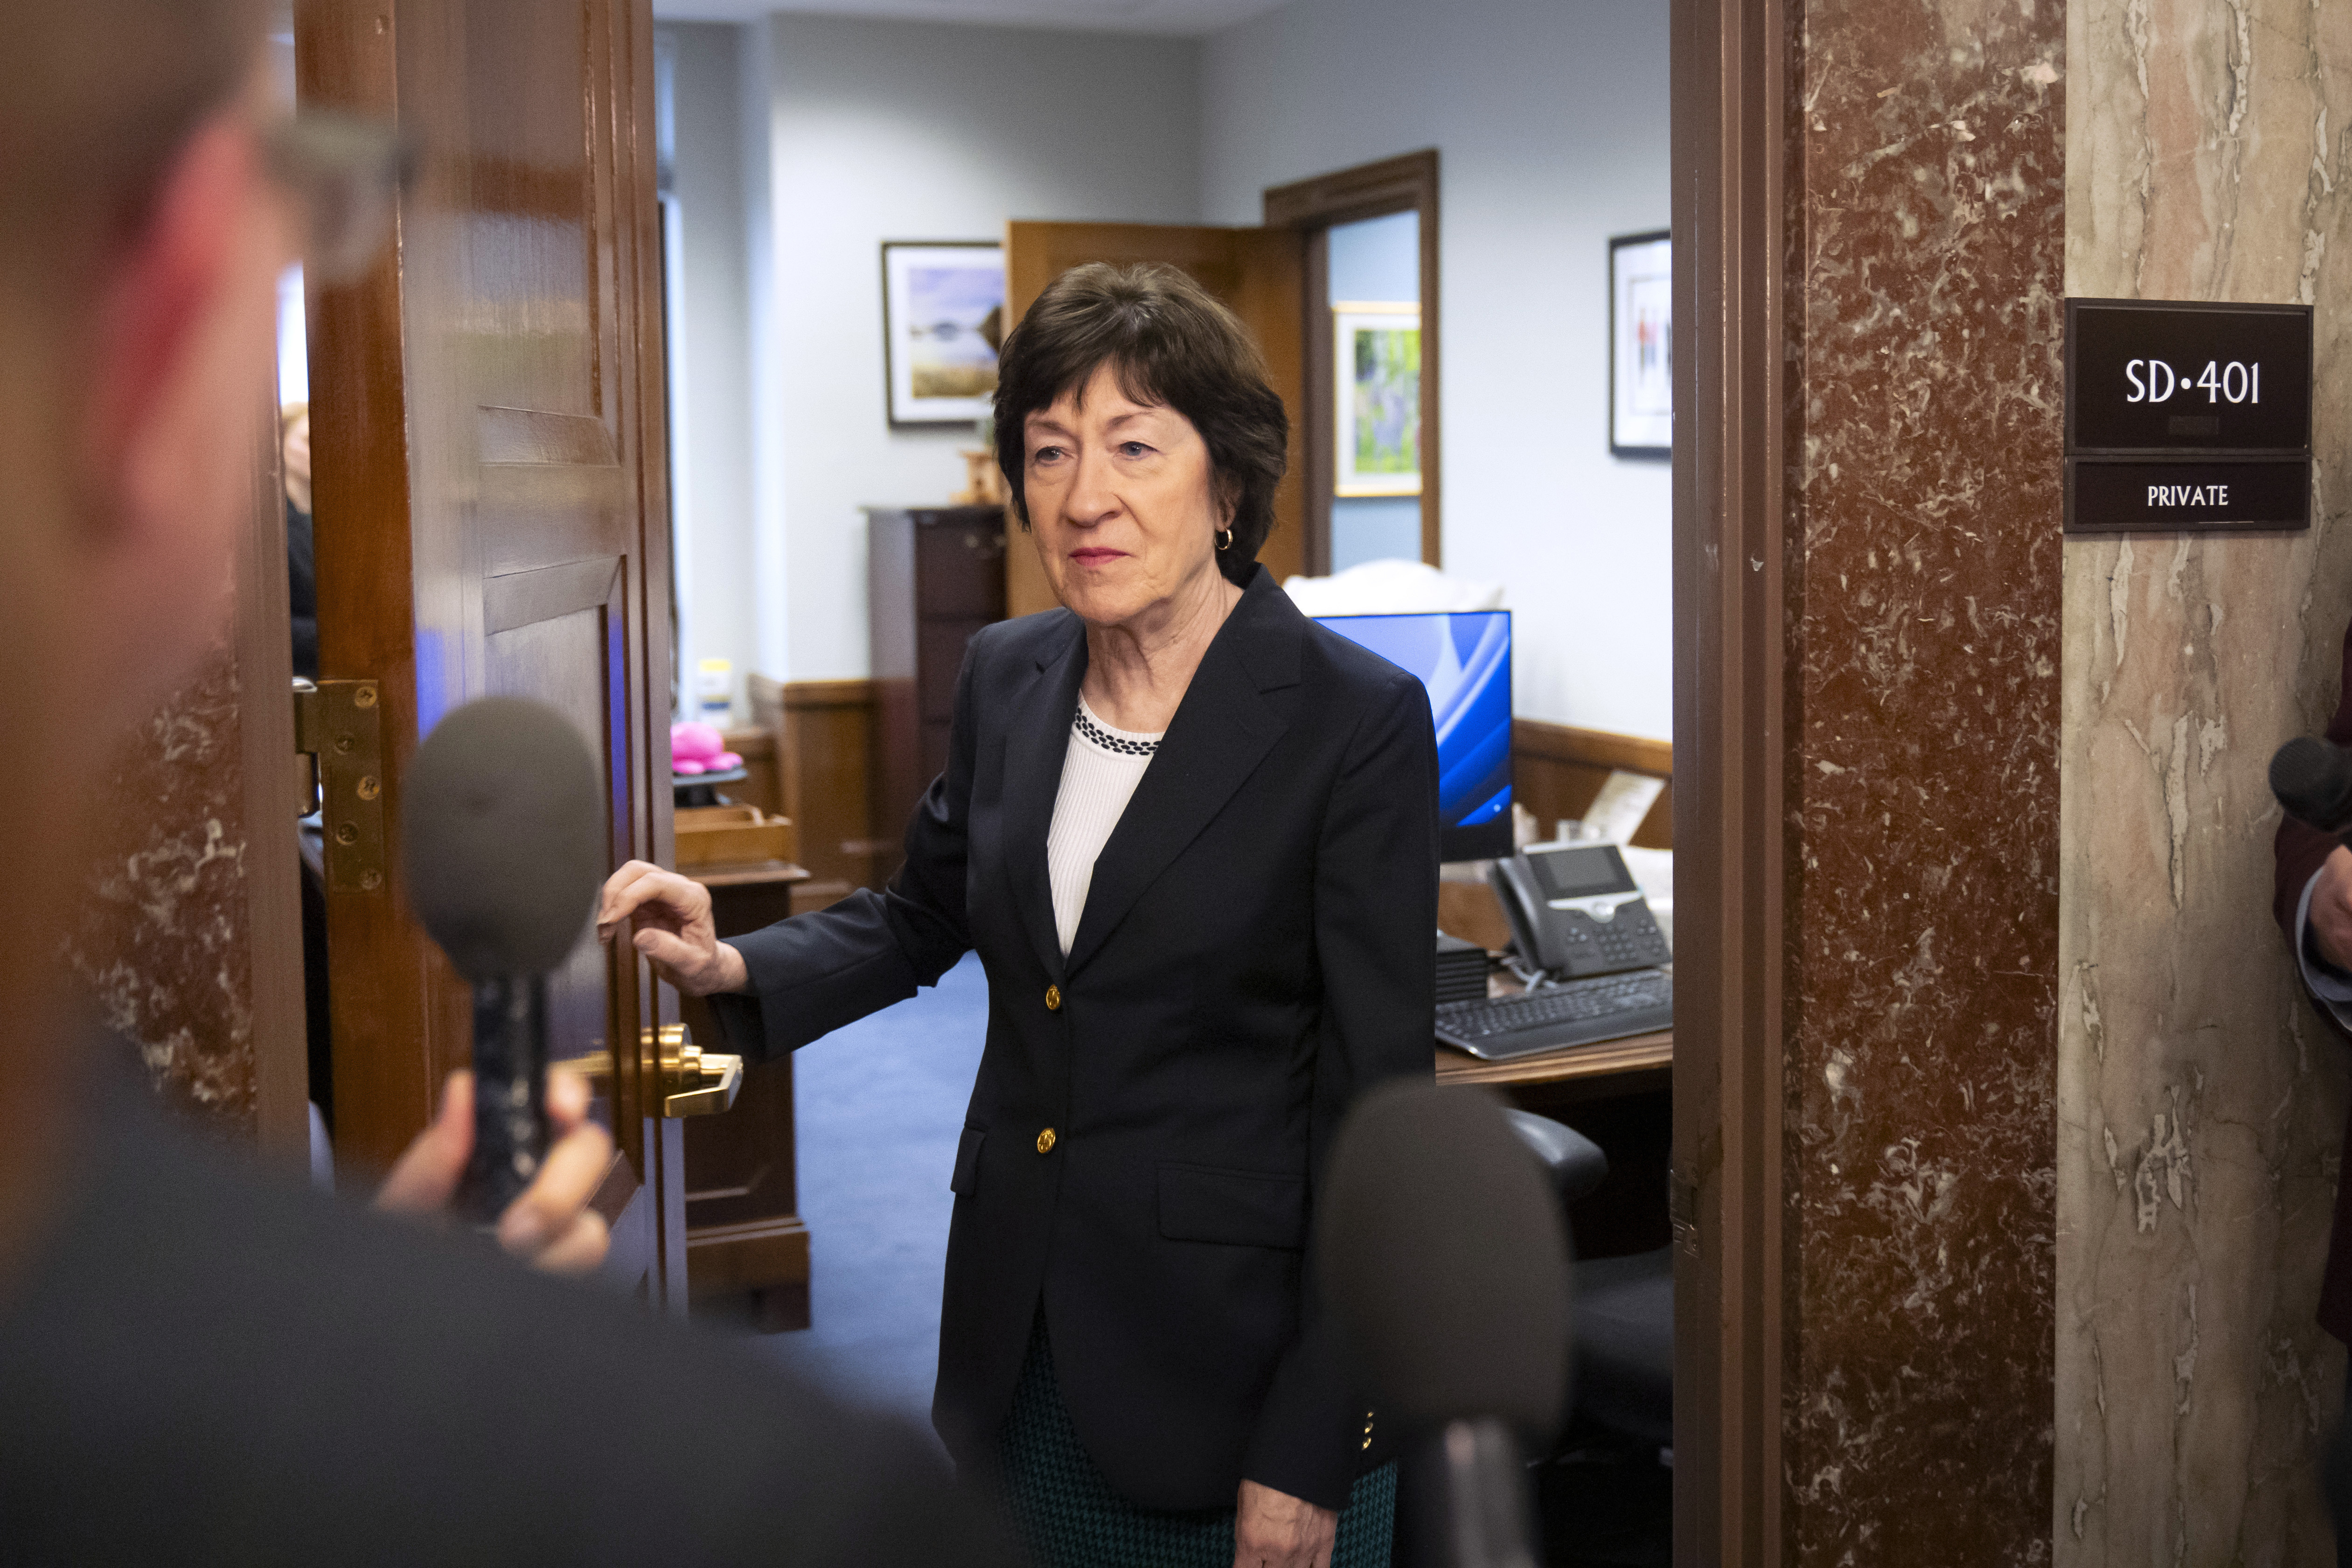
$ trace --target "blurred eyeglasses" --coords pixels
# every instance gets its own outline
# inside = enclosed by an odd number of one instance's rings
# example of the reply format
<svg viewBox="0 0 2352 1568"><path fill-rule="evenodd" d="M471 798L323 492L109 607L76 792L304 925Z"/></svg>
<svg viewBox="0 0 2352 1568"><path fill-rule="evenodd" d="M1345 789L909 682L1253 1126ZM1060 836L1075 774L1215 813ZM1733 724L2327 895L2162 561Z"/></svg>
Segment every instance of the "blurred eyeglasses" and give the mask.
<svg viewBox="0 0 2352 1568"><path fill-rule="evenodd" d="M307 225L304 261L306 272L323 284L349 283L364 274L392 231L401 192L416 167L414 149L394 126L331 110L303 110L267 130L262 138L268 172L301 204Z"/></svg>

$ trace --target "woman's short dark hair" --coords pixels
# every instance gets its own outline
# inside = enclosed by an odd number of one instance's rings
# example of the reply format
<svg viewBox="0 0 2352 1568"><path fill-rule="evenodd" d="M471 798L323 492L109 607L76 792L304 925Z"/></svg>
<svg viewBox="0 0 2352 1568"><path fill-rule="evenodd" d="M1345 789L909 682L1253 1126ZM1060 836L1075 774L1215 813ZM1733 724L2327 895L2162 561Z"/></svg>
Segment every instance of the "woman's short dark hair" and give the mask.
<svg viewBox="0 0 2352 1568"><path fill-rule="evenodd" d="M1167 265L1092 263L1066 270L1039 296L1003 345L994 405L995 452L1021 525L1029 526L1024 490L1026 419L1087 382L1105 364L1113 367L1122 391L1138 403L1171 408L1191 422L1207 446L1215 495L1232 507L1232 544L1217 557L1227 578L1245 583L1274 522L1274 494L1286 470L1288 421L1281 398L1271 387L1265 358L1241 321L1192 279Z"/></svg>

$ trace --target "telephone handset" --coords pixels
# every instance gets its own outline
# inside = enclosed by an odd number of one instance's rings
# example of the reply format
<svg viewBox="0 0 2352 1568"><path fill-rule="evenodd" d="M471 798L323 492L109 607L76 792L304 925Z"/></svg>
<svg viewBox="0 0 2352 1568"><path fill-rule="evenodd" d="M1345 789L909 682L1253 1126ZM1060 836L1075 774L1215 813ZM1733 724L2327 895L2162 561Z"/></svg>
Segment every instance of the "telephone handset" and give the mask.
<svg viewBox="0 0 2352 1568"><path fill-rule="evenodd" d="M1561 980L1670 964L1671 948L1616 847L1605 843L1535 847L1493 864L1489 880L1512 928L1520 956Z"/></svg>

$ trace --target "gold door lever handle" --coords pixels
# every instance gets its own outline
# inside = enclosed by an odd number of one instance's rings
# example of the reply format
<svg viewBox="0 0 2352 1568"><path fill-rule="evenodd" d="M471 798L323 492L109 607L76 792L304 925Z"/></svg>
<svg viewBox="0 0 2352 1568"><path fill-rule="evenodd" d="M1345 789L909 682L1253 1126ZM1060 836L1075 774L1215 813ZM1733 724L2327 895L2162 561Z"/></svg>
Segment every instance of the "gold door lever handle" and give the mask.
<svg viewBox="0 0 2352 1568"><path fill-rule="evenodd" d="M722 1113L731 1107L740 1088L742 1066L740 1056L706 1053L694 1044L685 1024L662 1026L646 1042L657 1054L663 1105L662 1115L668 1119Z"/></svg>
<svg viewBox="0 0 2352 1568"><path fill-rule="evenodd" d="M656 1067L664 1118L719 1114L730 1109L740 1090L743 1059L738 1055L705 1052L692 1042L687 1026L675 1024L643 1032L642 1048L649 1065ZM597 1093L608 1092L612 1069L610 1053L600 1048L587 1055L551 1062L550 1067L579 1072L589 1078Z"/></svg>
<svg viewBox="0 0 2352 1568"><path fill-rule="evenodd" d="M683 1047L678 1069L674 1077L666 1070L665 1082L679 1085L678 1089L665 1096L663 1116L669 1118L719 1114L729 1110L736 1100L742 1079L742 1060L740 1055L707 1053L689 1044Z"/></svg>

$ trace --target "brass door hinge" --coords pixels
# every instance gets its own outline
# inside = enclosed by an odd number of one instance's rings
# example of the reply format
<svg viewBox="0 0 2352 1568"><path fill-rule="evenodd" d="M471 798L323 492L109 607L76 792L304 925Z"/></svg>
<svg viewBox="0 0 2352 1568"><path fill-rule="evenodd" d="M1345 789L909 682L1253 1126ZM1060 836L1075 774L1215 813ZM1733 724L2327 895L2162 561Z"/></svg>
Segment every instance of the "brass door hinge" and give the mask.
<svg viewBox="0 0 2352 1568"><path fill-rule="evenodd" d="M313 684L297 679L294 689L296 751L305 756L305 800L321 814L325 880L329 892L380 893L386 886L383 778L380 693L377 681L331 680Z"/></svg>

